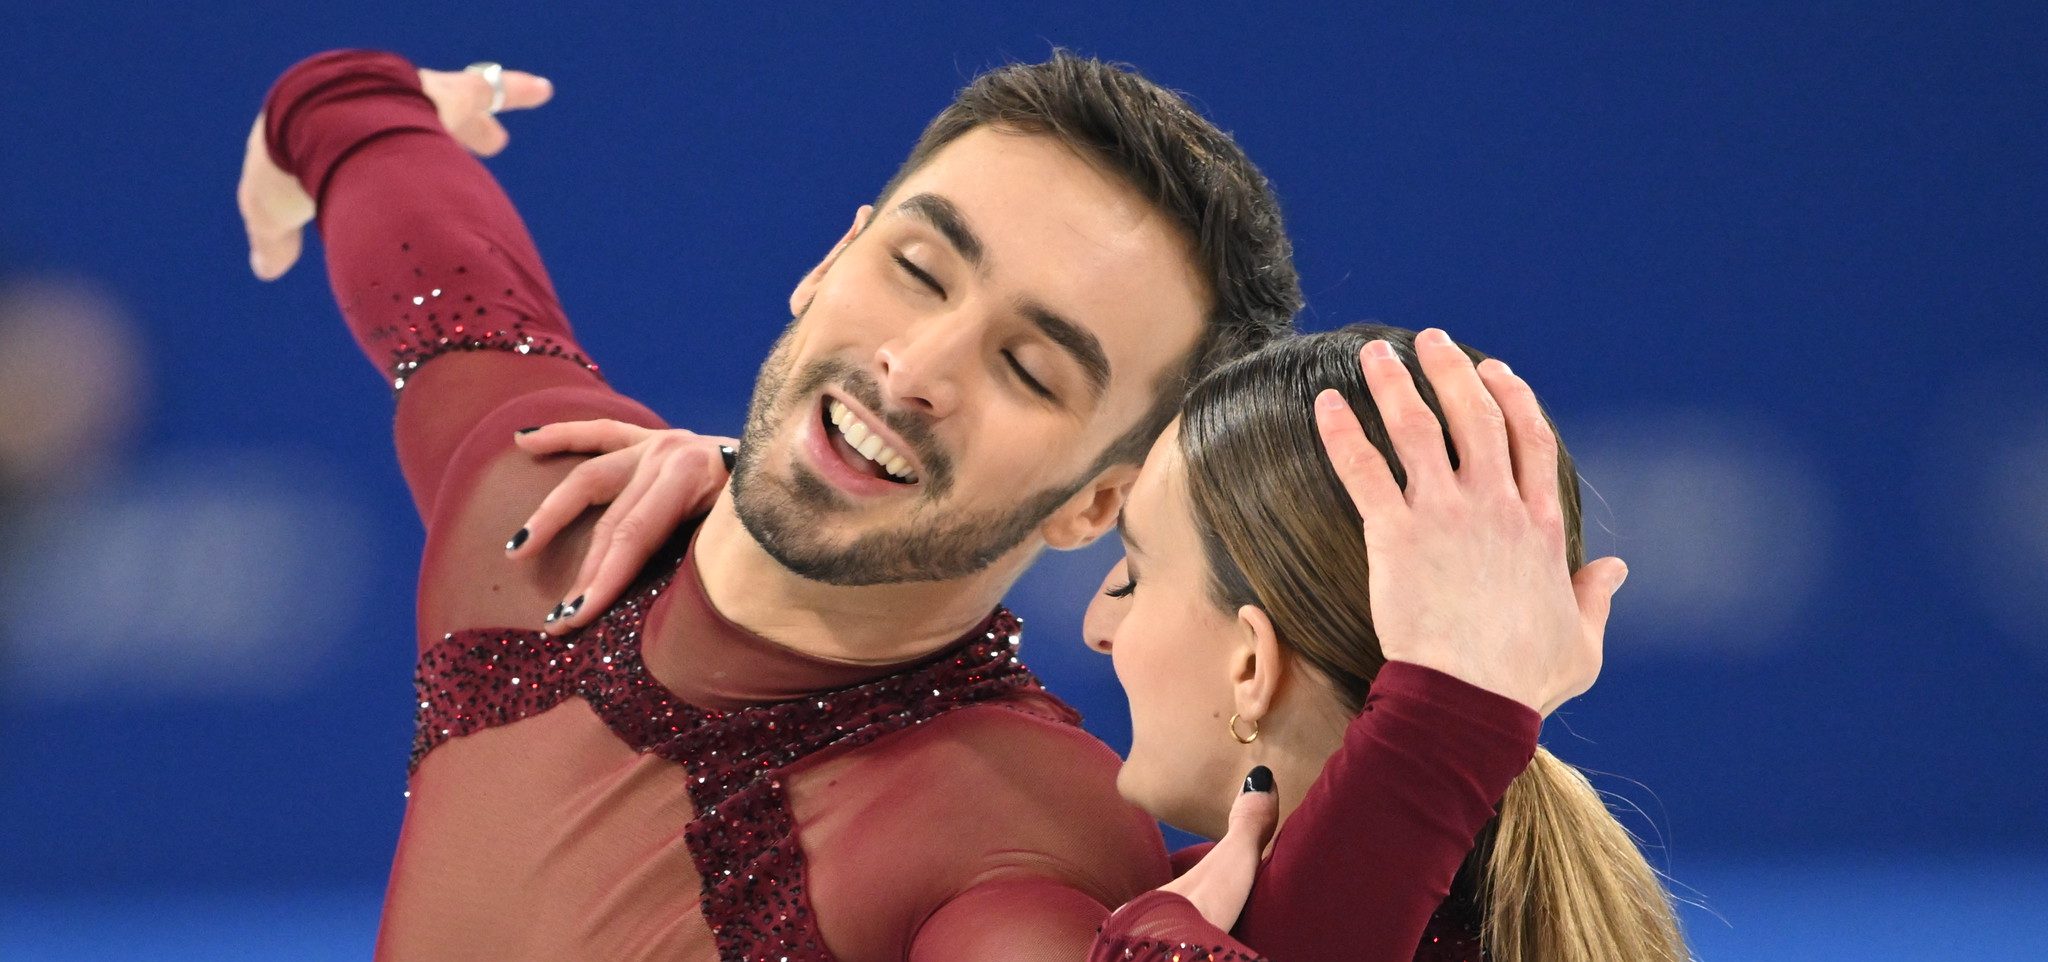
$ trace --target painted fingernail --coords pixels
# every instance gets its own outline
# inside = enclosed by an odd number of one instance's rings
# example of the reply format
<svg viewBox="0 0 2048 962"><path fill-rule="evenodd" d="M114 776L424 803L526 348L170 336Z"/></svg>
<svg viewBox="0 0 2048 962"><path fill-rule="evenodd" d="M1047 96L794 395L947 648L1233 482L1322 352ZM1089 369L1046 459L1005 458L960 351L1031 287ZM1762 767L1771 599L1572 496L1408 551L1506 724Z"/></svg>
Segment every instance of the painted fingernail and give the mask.
<svg viewBox="0 0 2048 962"><path fill-rule="evenodd" d="M526 435L538 431L541 426L531 426L517 429L515 433L519 435Z"/></svg>
<svg viewBox="0 0 2048 962"><path fill-rule="evenodd" d="M1392 360L1396 357L1393 346L1385 340L1374 340L1368 344L1368 349L1376 358Z"/></svg>
<svg viewBox="0 0 2048 962"><path fill-rule="evenodd" d="M1267 766L1261 765L1252 769L1245 779L1241 793L1248 793L1257 792L1264 793L1273 791L1273 774Z"/></svg>
<svg viewBox="0 0 2048 962"><path fill-rule="evenodd" d="M528 540L530 533L528 528L522 526L506 544L506 548L507 552L516 550L520 547Z"/></svg>
<svg viewBox="0 0 2048 962"><path fill-rule="evenodd" d="M736 452L733 447L726 445L720 445L719 450L726 469L730 473L734 468L736 463Z"/></svg>
<svg viewBox="0 0 2048 962"><path fill-rule="evenodd" d="M561 617L566 618L573 617L580 609L585 600L586 595L580 594L577 597L562 606Z"/></svg>
<svg viewBox="0 0 2048 962"><path fill-rule="evenodd" d="M544 623L551 624L564 616L564 605L558 604L549 611L544 620Z"/></svg>

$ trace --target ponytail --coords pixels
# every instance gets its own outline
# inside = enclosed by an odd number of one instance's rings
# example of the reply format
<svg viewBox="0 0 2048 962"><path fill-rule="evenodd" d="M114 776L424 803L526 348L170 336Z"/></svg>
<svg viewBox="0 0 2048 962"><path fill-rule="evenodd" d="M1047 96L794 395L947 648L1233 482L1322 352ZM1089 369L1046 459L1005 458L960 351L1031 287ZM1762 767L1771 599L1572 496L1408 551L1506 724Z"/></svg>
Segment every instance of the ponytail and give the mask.
<svg viewBox="0 0 2048 962"><path fill-rule="evenodd" d="M1611 814L1583 774L1540 747L1528 768L1511 783L1502 804L1481 881L1482 941L1492 962L1686 962L1689 958L1665 891L1631 836Z"/></svg>

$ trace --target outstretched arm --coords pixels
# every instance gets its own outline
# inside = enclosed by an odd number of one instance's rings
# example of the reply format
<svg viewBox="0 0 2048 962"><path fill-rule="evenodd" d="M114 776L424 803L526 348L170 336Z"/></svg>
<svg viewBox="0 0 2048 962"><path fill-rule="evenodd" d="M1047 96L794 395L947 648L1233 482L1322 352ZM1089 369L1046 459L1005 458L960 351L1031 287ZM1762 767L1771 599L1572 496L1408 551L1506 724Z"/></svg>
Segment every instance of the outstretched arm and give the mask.
<svg viewBox="0 0 2048 962"><path fill-rule="evenodd" d="M309 58L288 70L271 88L249 146L239 198L251 237L251 268L266 279L281 275L297 257L299 229L317 213L332 289L355 342L398 393L397 441L402 468L423 516L431 521L437 495L460 443L492 411L521 396L553 388L603 388L595 368L578 346L533 242L512 204L470 149L493 153L505 145L504 129L489 113L491 88L478 74L422 71L394 54L367 51L334 51ZM552 92L546 80L514 72L506 75L508 108L539 106ZM483 363L447 364L440 360L454 354L482 355Z"/></svg>
<svg viewBox="0 0 2048 962"><path fill-rule="evenodd" d="M476 74L421 71L395 54L336 50L309 58L288 70L272 87L249 142L238 200L250 232L252 269L265 278L281 275L296 257L298 231L317 214L332 290L356 343L398 395L394 431L399 462L429 536L420 607L422 643L458 628L534 622L569 586L562 564L509 565L501 549L523 516L570 467L562 461L536 465L512 448L515 429L561 419L602 417L659 427L652 412L607 387L577 343L528 231L503 191L471 151L492 152L505 146L504 130L490 114L490 86ZM507 72L506 107L538 106L551 90L540 78ZM486 579L496 591L471 590Z"/></svg>

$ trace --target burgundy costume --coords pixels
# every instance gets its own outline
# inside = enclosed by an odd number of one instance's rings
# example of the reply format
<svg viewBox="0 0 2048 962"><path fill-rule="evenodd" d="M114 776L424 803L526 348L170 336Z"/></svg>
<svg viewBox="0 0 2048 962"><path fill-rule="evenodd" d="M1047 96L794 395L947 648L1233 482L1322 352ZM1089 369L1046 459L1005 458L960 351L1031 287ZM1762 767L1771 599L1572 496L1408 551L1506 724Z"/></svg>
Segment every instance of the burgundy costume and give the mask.
<svg viewBox="0 0 2048 962"><path fill-rule="evenodd" d="M354 337L399 392L395 428L400 465L428 531L418 599L418 717L405 818L377 945L380 959L1022 960L1254 958L1244 945L1201 921L1184 899L1154 892L1172 871L1155 826L1114 792L1117 759L1015 657L1018 621L1002 608L954 644L911 665L851 666L800 655L724 619L705 596L686 529L590 627L555 639L523 626L556 602L531 565L507 561L500 546L567 465L537 463L510 445L516 427L567 419L612 418L657 428L662 420L604 384L577 345L528 233L493 178L442 128L409 63L387 54L343 50L310 58L279 79L265 105L267 150L316 197L332 286ZM1534 713L1430 670L1390 664L1326 774L1280 836L1237 933L1274 960L1475 957L1470 913L1445 900L1462 857L1536 744Z"/></svg>

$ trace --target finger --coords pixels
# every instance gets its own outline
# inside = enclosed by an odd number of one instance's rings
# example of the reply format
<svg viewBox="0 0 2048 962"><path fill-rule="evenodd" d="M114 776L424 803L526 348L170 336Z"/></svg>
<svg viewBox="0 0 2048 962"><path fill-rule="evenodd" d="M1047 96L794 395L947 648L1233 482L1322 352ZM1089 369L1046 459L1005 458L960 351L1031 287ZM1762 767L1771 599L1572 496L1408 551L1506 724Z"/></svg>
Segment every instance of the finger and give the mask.
<svg viewBox="0 0 2048 962"><path fill-rule="evenodd" d="M654 430L612 419L560 422L523 430L514 435L514 444L531 455L541 456L566 452L585 453L610 453L635 444L653 435Z"/></svg>
<svg viewBox="0 0 2048 962"><path fill-rule="evenodd" d="M497 156L509 145L510 134L495 117L487 113L478 113L461 122L456 129L451 132L457 141L472 152L485 157Z"/></svg>
<svg viewBox="0 0 2048 962"><path fill-rule="evenodd" d="M499 75L505 90L505 98L500 111L531 109L541 106L551 100L554 90L552 83L548 78L524 71L505 70ZM490 102L486 93L485 105Z"/></svg>
<svg viewBox="0 0 2048 962"><path fill-rule="evenodd" d="M1190 872L1193 891L1182 891L1210 923L1226 931L1234 927L1249 896L1265 848L1278 823L1278 803L1272 787L1270 770L1261 765L1246 779L1246 787L1233 802L1226 833Z"/></svg>
<svg viewBox="0 0 2048 962"><path fill-rule="evenodd" d="M591 506L612 502L627 487L640 460L637 455L614 452L588 460L578 465L549 493L507 544L507 551L513 558L525 558L539 551Z"/></svg>
<svg viewBox="0 0 2048 962"><path fill-rule="evenodd" d="M251 270L256 277L264 281L273 281L287 273L301 256L303 246L302 231L296 228L284 231L259 231L254 225L248 225Z"/></svg>
<svg viewBox="0 0 2048 962"><path fill-rule="evenodd" d="M652 485L629 507L619 507L629 514L634 523L616 526L591 579L579 593L586 601L557 623L571 630L585 625L620 597L684 520L698 511L706 485L716 486L714 479L725 476L714 451L692 450L682 458L665 463Z"/></svg>
<svg viewBox="0 0 2048 962"><path fill-rule="evenodd" d="M1436 416L1422 400L1409 369L1399 358L1392 344L1383 340L1373 340L1361 352L1361 365L1370 392L1406 478L1405 494L1408 503L1413 505L1419 491L1443 490L1454 484L1441 426Z"/></svg>
<svg viewBox="0 0 2048 962"><path fill-rule="evenodd" d="M1559 444L1555 429L1545 416L1532 388L1503 362L1490 360L1480 366L1480 374L1502 409L1508 433L1516 486L1522 499L1533 515L1546 524L1562 525L1558 456Z"/></svg>
<svg viewBox="0 0 2048 962"><path fill-rule="evenodd" d="M587 594L588 587L593 581L614 540L622 532L636 537L645 520L635 515L635 508L667 467L666 462L651 462L644 458L636 464L632 477L598 520L571 591L556 608L544 616L544 630L556 633L568 630L575 615L592 609Z"/></svg>
<svg viewBox="0 0 2048 962"><path fill-rule="evenodd" d="M1432 328L1422 331L1416 338L1417 360L1436 393L1448 432L1459 455L1458 478L1469 487L1504 492L1512 490L1513 478L1502 411L1481 379L1470 357L1443 330Z"/></svg>
<svg viewBox="0 0 2048 962"><path fill-rule="evenodd" d="M1383 455L1367 436L1356 413L1340 392L1329 388L1317 396L1315 410L1318 431L1327 457L1370 532L1377 525L1385 525L1407 507Z"/></svg>
<svg viewBox="0 0 2048 962"><path fill-rule="evenodd" d="M1573 574L1572 585L1581 620L1583 649L1575 662L1582 666L1582 673L1562 696L1544 708L1543 714L1547 715L1568 700L1588 690L1596 680L1604 660L1604 639L1614 597L1628 577L1628 566L1618 557L1605 557L1588 563Z"/></svg>

